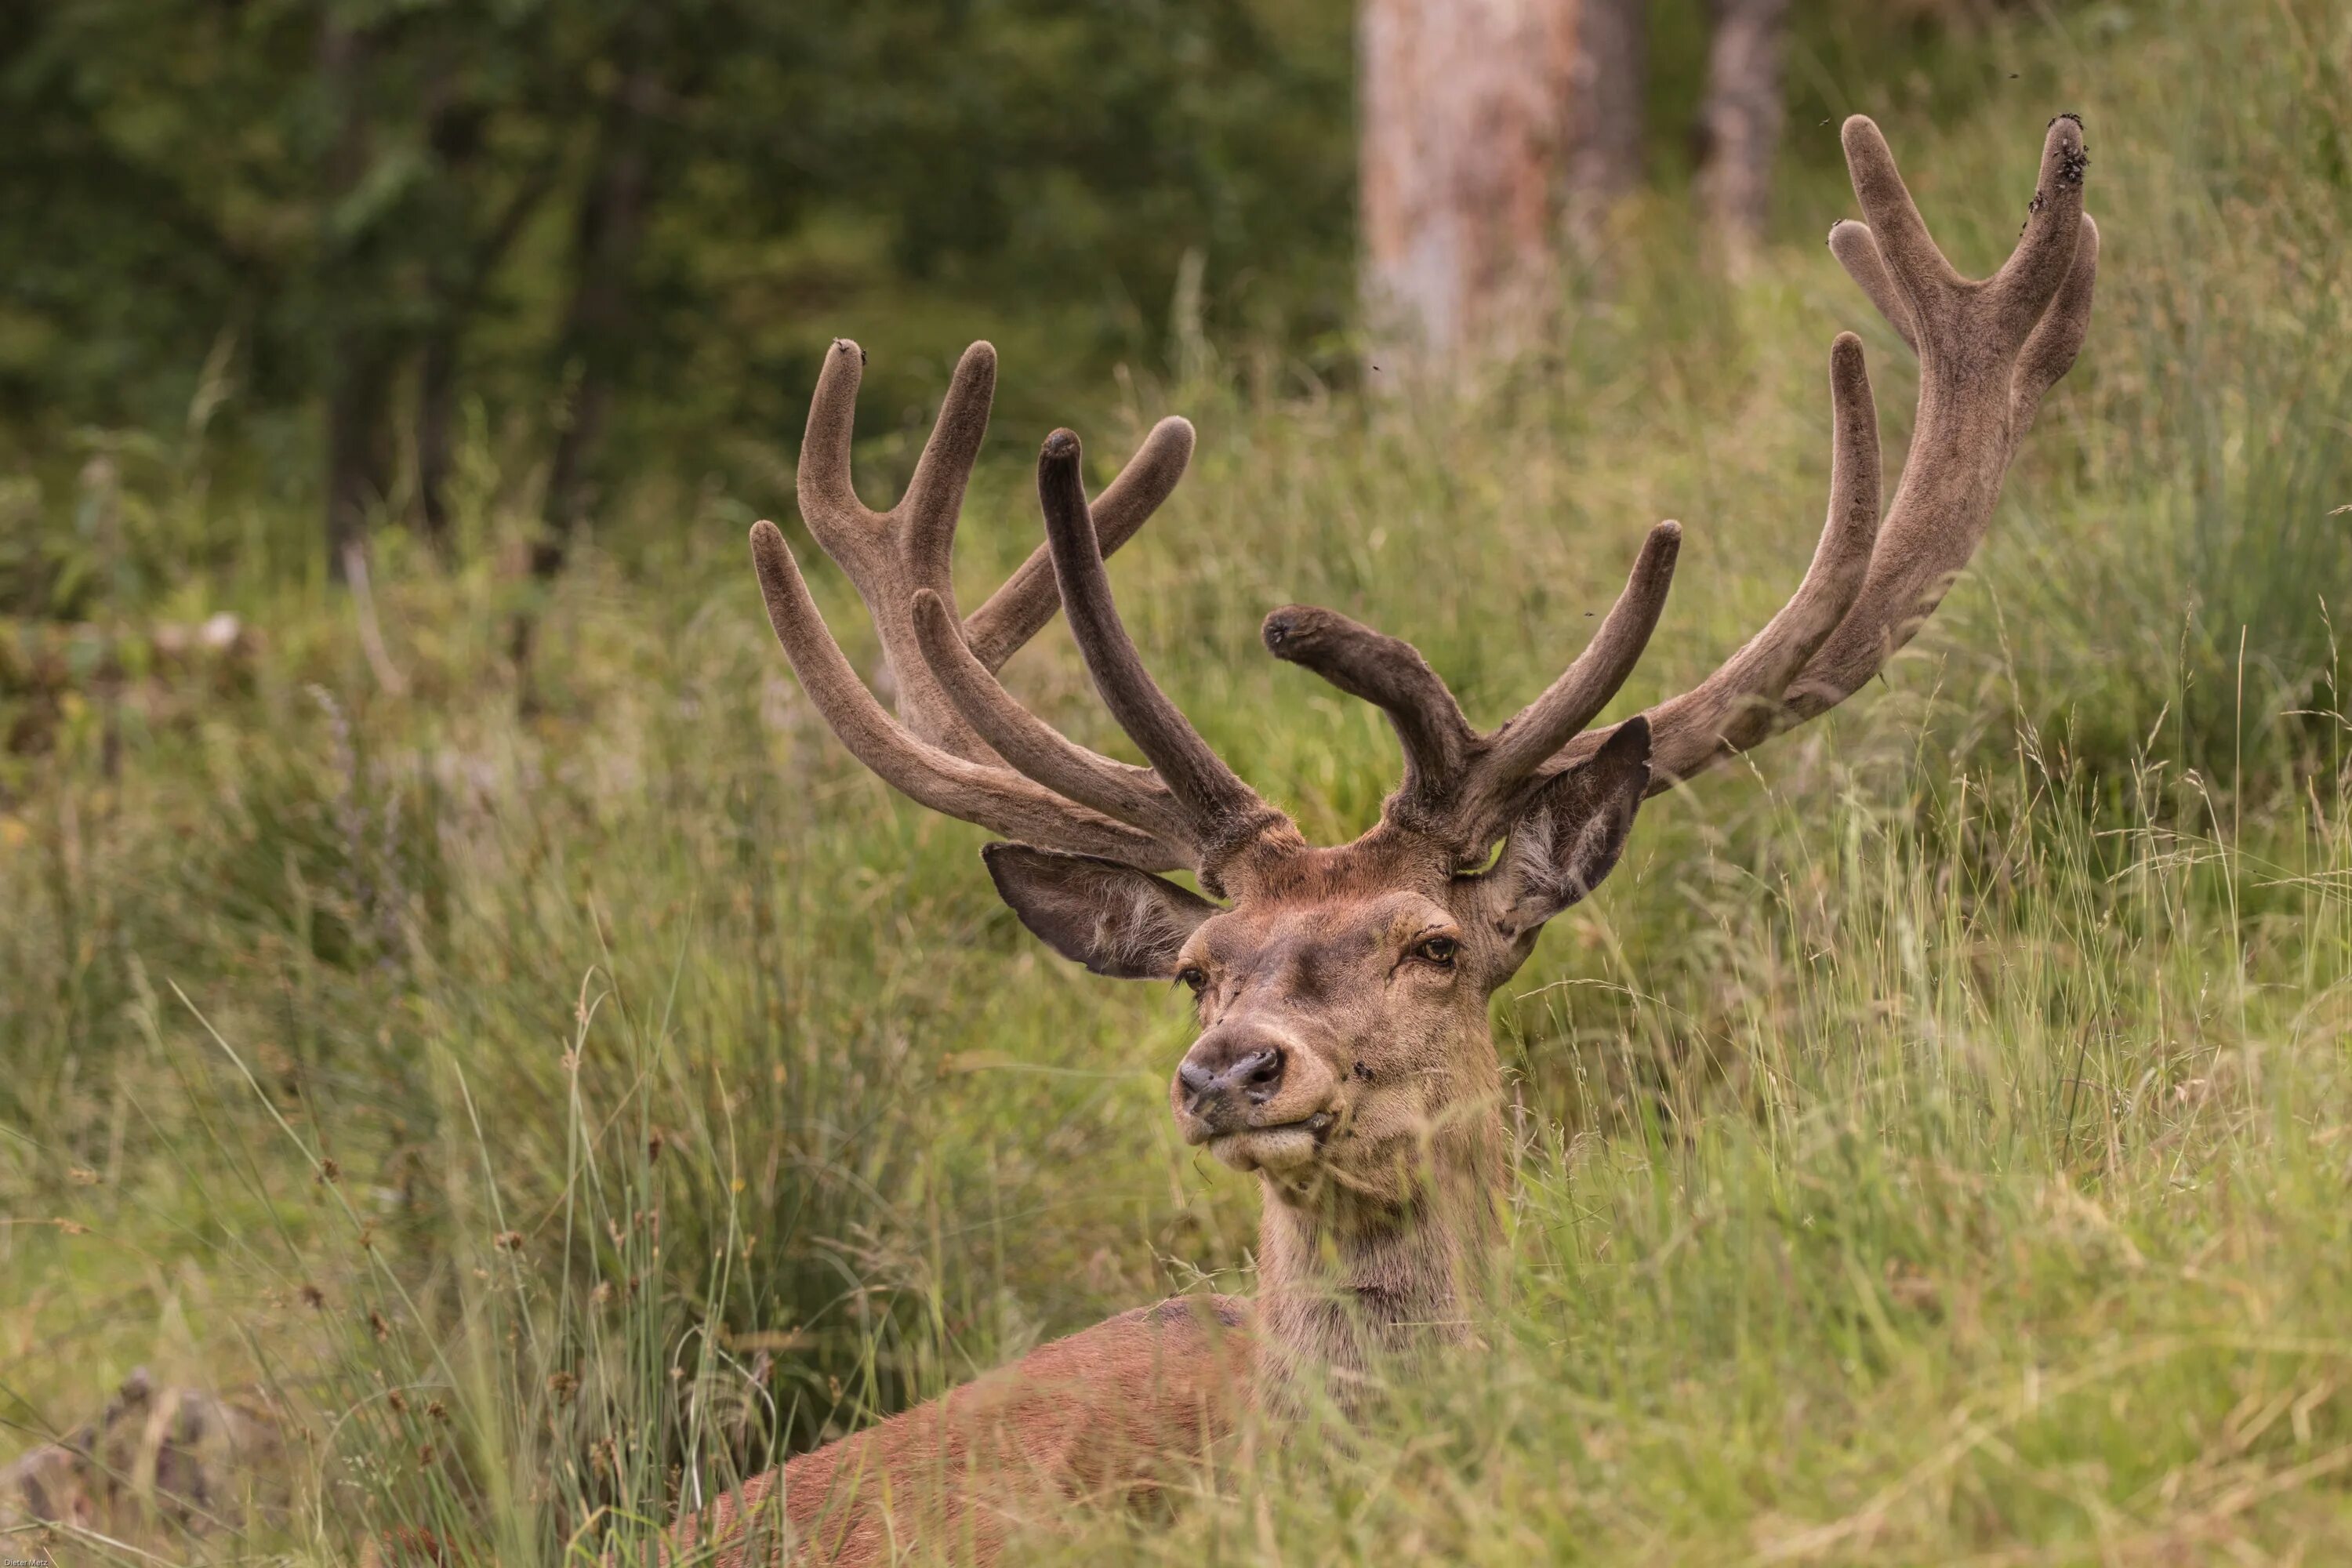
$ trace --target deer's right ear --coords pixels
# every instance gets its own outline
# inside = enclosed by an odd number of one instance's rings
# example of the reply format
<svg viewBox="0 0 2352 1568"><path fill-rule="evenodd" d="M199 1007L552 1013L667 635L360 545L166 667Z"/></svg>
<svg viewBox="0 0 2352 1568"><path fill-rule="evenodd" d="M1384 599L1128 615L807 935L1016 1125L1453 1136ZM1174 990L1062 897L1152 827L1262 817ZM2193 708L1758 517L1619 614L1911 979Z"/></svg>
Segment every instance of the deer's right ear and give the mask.
<svg viewBox="0 0 2352 1568"><path fill-rule="evenodd" d="M1177 974L1178 955L1193 931L1221 907L1163 879L1112 860L1042 849L1018 842L986 844L982 854L998 892L1027 929L1057 952L1096 973L1118 978L1170 978Z"/></svg>
<svg viewBox="0 0 2352 1568"><path fill-rule="evenodd" d="M1513 941L1529 942L1546 921L1588 895L1616 866L1650 781L1651 732L1646 718L1638 715L1622 723L1593 755L1550 780L1513 826L1497 865L1483 878L1489 917L1502 934Z"/></svg>

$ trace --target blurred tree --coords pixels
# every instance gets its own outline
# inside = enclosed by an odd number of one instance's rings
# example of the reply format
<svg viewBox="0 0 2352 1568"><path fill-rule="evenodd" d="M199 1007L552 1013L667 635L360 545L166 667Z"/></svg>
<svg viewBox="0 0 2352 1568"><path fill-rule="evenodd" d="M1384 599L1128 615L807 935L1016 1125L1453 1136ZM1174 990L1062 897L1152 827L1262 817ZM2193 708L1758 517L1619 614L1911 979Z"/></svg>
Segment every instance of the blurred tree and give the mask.
<svg viewBox="0 0 2352 1568"><path fill-rule="evenodd" d="M1784 118L1780 71L1790 0L1710 0L1712 25L1706 84L1696 129L1700 157L1697 194L1706 231L1722 264L1735 275L1747 269L1762 240L1769 206L1771 170Z"/></svg>
<svg viewBox="0 0 2352 1568"><path fill-rule="evenodd" d="M1643 132L1696 115L1707 129L1706 200L1736 235L1755 235L1777 121L1782 0L12 0L0 19L0 437L46 517L72 491L74 427L186 431L199 404L205 447L315 509L322 526L285 560L315 563L390 515L446 540L459 432L488 427L522 449L503 469L518 502L541 477L542 566L633 481L772 471L763 447L793 433L826 341L847 332L874 349L867 433L908 427L968 336L999 338L1009 366L999 427L1025 443L1118 366L1171 374L1170 340L1252 343L1270 374L1354 374L1361 304L1438 353L1535 333L1554 304L1563 216L1588 225L1645 177L1680 178L1679 147ZM1827 80L1888 29L1925 31L1915 14L1842 0L1796 16ZM1170 331L1186 258L1199 326ZM1352 36L1361 54L1361 135L1350 113Z"/></svg>
<svg viewBox="0 0 2352 1568"><path fill-rule="evenodd" d="M220 5L214 0L88 1L16 7L0 39L0 97L38 133L33 149L0 160L0 230L16 242L0 301L0 323L38 323L29 353L0 357L0 394L29 416L52 410L109 425L167 421L173 388L184 407L206 344L229 329L246 341L246 397L258 408L318 407L329 569L402 488L394 408L420 345L460 334L499 245L498 192L515 181L507 169L450 171L489 138L490 104L516 112L511 62L533 58L531 6L499 11L457 4ZM68 343L114 373L84 377Z"/></svg>
<svg viewBox="0 0 2352 1568"><path fill-rule="evenodd" d="M391 495L395 458L390 413L400 326L395 299L373 287L389 266L396 232L369 209L385 198L375 144L373 58L381 41L371 23L330 5L319 20L319 97L326 120L319 276L338 307L332 310L326 353L326 527L329 574L341 578L363 540L370 517Z"/></svg>
<svg viewBox="0 0 2352 1568"><path fill-rule="evenodd" d="M1360 26L1359 135L1366 301L1378 355L1400 372L1444 367L1507 354L1530 337L1551 294L1580 63L1579 7L1574 0L1363 0Z"/></svg>
<svg viewBox="0 0 2352 1568"><path fill-rule="evenodd" d="M1574 237L1588 250L1594 244L1612 207L1643 183L1645 143L1645 83L1648 68L1648 0L1580 0L1579 59L1570 109L1575 128L1569 174L1570 218Z"/></svg>
<svg viewBox="0 0 2352 1568"><path fill-rule="evenodd" d="M545 566L612 491L614 476L715 460L729 431L770 437L790 419L827 336L854 330L892 350L869 405L894 425L947 353L949 316L1039 337L1025 385L1092 383L1113 360L1158 354L1180 258L1202 255L1208 314L1298 344L1344 323L1348 262L1346 0L20 0L0 10L0 440L84 424L160 428L182 421L215 346L233 340L236 395L209 438L313 452L330 568L373 520L404 511L437 539L449 531L448 479L465 399L541 426L548 443Z"/></svg>
<svg viewBox="0 0 2352 1568"><path fill-rule="evenodd" d="M453 467L467 331L488 309L499 270L554 192L565 169L570 119L562 106L537 101L549 96L540 79L556 71L545 25L484 29L468 15L445 7L415 44L422 61L423 138L429 170L417 216L424 237L425 308L416 366L415 426L416 513L428 538L446 549L451 523L447 488Z"/></svg>
<svg viewBox="0 0 2352 1568"><path fill-rule="evenodd" d="M1539 333L1554 298L1562 237L1591 249L1612 207L1643 182L1649 0L1362 0L1360 26L1360 169L1366 274L1362 286L1379 356L1398 367L1457 365L1505 355Z"/></svg>

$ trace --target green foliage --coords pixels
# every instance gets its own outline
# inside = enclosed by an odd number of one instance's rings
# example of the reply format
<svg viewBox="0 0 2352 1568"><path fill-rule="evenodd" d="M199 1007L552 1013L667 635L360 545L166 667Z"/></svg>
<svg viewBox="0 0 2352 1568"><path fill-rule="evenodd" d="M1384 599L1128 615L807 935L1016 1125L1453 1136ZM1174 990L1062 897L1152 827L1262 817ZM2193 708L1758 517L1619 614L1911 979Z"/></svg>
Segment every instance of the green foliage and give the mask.
<svg viewBox="0 0 2352 1568"><path fill-rule="evenodd" d="M966 341L991 335L1026 372L1007 385L1001 426L1018 433L1066 420L1117 374L1146 384L1198 374L1208 344L1228 349L1262 395L1353 384L1351 7L1345 0L1003 0L940 5L896 0L26 0L0 17L0 109L17 130L0 149L0 455L52 533L64 531L83 428L174 433L203 405L188 460L257 501L319 500L322 468L376 516L444 527L446 447L470 428L489 432L516 508L620 531L651 510L640 490L762 478L771 443L793 431L826 342L854 334L875 353L866 429L904 430ZM1798 8L1789 78L1792 232L1840 176L1831 124L1885 79L1921 114L1962 107L2005 76L1991 38L1848 1ZM1706 6L1675 0L1652 16L1649 172L1662 192L1680 191L1706 57ZM0 559L0 604L20 613L68 613L48 581L72 563ZM289 578L320 570L320 537L273 503L268 560Z"/></svg>
<svg viewBox="0 0 2352 1568"><path fill-rule="evenodd" d="M652 468L692 477L730 457L728 437L786 428L828 337L854 327L893 351L877 389L887 421L921 396L942 326L1026 335L1062 392L1096 384L1113 359L1159 359L1172 285L1188 255L1216 281L1201 303L1210 325L1286 342L1337 333L1350 299L1347 6L1337 0L924 5L742 0L217 4L43 0L0 17L0 107L26 132L0 149L0 405L37 470L72 426L171 427L215 345L230 348L236 390L213 438L277 468L314 445L320 408L355 397L381 442L449 416L446 387L541 437L570 420L583 374L625 389L606 479ZM375 463L367 479L391 513L409 510L425 477Z"/></svg>

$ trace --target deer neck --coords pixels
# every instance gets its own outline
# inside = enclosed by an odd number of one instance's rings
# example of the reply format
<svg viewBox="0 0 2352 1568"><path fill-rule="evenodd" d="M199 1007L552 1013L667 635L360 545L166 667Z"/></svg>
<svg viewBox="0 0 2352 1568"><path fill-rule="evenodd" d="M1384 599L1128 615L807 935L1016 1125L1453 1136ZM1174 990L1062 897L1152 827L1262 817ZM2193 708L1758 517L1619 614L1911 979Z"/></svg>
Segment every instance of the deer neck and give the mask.
<svg viewBox="0 0 2352 1568"><path fill-rule="evenodd" d="M1320 1376L1344 1405L1363 1394L1375 1362L1466 1340L1480 1301L1488 1294L1500 1252L1507 1163L1497 1083L1475 1111L1430 1138L1418 1172L1402 1197L1320 1189L1300 1192L1263 1175L1258 1296L1261 1371L1278 1392L1302 1376Z"/></svg>

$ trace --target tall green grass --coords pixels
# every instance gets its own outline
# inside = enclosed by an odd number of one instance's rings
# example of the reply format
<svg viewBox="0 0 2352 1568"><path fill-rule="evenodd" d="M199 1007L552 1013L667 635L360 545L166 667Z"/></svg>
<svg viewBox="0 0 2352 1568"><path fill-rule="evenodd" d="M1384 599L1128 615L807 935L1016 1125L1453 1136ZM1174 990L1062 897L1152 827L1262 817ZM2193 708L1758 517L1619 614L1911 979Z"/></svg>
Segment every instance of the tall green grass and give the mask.
<svg viewBox="0 0 2352 1568"><path fill-rule="evenodd" d="M2330 1561L2350 1549L2352 833L2336 623L2352 591L2352 284L2335 252L2352 226L2352 21L2322 1L2153 0L2010 19L1971 45L1967 110L1948 82L1835 83L1882 121L1948 250L1979 270L2006 252L2049 111L2086 117L2105 263L2091 346L2045 408L1984 555L1925 638L1843 712L1647 809L1627 863L1496 1002L1520 1146L1509 1294L1475 1350L1397 1386L1363 1432L1307 1427L1256 1447L1165 1521L1078 1516L1027 1548L1032 1561ZM1247 1289L1254 1194L1178 1144L1162 1098L1185 1024L1173 997L1076 974L1022 934L977 870L978 833L896 802L824 733L767 637L743 563L742 528L789 494L698 493L605 537L541 603L496 565L526 521L483 440L455 570L384 540L374 597L394 684L363 652L349 602L233 558L171 590L121 588L121 615L239 611L267 639L241 693L174 705L95 680L67 702L51 752L11 763L0 824L0 1415L30 1434L70 1425L124 1371L268 1389L296 1441L293 1500L261 1524L148 1542L169 1554L346 1561L363 1531L425 1528L470 1561L582 1561L749 1468L957 1383L1046 1338L1204 1279ZM1470 399L1354 401L1192 354L1188 385L1132 378L1072 416L1101 471L1170 405L1202 426L1195 473L1113 573L1153 666L1223 752L1325 838L1360 831L1389 784L1392 746L1376 715L1262 656L1256 618L1284 600L1327 602L1416 639L1481 717L1506 712L1571 655L1655 517L1687 524L1681 584L1627 710L1698 677L1780 603L1809 551L1826 490L1828 339L1866 326L1890 450L1907 434L1912 371L1814 237L1851 205L1801 144L1783 199L1803 233L1736 292L1704 277L1675 214L1641 214L1625 265L1548 353ZM983 591L1037 538L1021 431L967 504L960 571ZM253 514L176 451L114 469L131 512L216 538ZM1074 735L1120 752L1058 629L1011 667L1017 689ZM878 662L846 584L819 571L814 585L861 668ZM904 477L912 437L860 453L870 496ZM512 667L510 624L540 623L531 669Z"/></svg>

